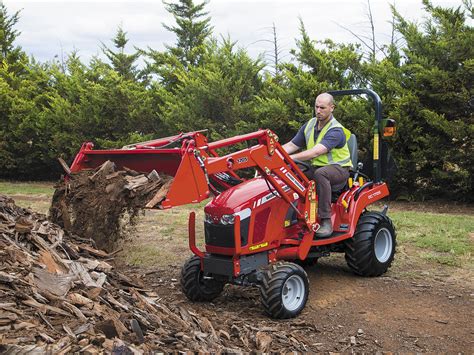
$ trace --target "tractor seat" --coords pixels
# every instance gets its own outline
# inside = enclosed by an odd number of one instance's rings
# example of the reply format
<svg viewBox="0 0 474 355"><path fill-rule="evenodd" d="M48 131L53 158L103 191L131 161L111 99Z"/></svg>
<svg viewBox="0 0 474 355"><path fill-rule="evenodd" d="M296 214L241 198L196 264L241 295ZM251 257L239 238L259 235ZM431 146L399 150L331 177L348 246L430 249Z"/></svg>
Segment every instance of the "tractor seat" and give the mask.
<svg viewBox="0 0 474 355"><path fill-rule="evenodd" d="M357 169L358 159L358 152L357 139L355 135L356 134L352 134L347 142L351 160L352 164L352 168L350 168L350 176L353 177ZM333 185L331 188L332 192L331 199L332 202L336 202L342 192L346 191L348 188L348 182L346 181L342 183L337 185Z"/></svg>

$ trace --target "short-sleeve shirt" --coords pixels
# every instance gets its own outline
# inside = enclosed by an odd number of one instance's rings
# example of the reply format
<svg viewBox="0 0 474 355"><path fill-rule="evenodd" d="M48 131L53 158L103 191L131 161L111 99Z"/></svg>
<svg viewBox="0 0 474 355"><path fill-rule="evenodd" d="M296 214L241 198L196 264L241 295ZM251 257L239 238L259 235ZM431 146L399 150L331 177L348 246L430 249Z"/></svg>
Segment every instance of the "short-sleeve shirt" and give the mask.
<svg viewBox="0 0 474 355"><path fill-rule="evenodd" d="M325 135L319 143L325 146L329 151L334 148L342 148L346 142L346 138L342 128L337 127L327 131ZM299 130L295 136L291 141L292 143L301 148L306 147L305 130L308 123L307 121ZM316 122L314 130L314 141L316 141L322 129L318 131L318 125Z"/></svg>

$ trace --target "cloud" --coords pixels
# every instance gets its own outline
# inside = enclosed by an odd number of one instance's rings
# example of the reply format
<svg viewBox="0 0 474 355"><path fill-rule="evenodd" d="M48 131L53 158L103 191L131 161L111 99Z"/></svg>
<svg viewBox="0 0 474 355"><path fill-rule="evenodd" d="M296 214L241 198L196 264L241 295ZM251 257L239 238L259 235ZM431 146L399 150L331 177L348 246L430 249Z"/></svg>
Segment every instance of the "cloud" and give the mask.
<svg viewBox="0 0 474 355"><path fill-rule="evenodd" d="M87 59L100 52L101 43L112 46L111 40L114 36L119 25L122 25L129 39L129 51L133 51L133 46L144 48L149 47L159 50L163 49L165 44L172 44L175 40L174 35L163 28L162 23L173 25L173 17L166 11L162 2L158 0L121 1L111 0L89 1L75 1L3 0L10 14L22 8L17 29L22 32L17 42L27 52L41 61L51 60L54 55L78 49L83 59ZM249 54L255 57L264 51L272 50L272 44L265 41L272 39L271 25L275 24L281 48L288 50L295 47L295 38L299 38L299 23L298 16L302 18L308 33L312 39L319 40L329 38L337 42L356 42L355 37L337 25L343 25L360 34L369 34L366 12L368 7L366 1L330 0L293 1L289 0L211 0L207 6L216 37L228 35L241 46L247 48ZM378 40L385 41L390 37L391 28L388 22L391 18L389 2L384 0L371 0ZM422 15L422 7L421 0L395 0L400 13L412 19L420 19ZM460 1L441 0L432 2L445 6L460 6Z"/></svg>

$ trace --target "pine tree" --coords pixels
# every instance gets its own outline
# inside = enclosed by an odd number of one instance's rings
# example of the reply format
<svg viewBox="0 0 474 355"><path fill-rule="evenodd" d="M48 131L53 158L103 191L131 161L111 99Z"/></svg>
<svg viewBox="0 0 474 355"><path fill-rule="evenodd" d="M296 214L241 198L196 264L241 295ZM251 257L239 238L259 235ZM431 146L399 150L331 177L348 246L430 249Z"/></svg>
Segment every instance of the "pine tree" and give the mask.
<svg viewBox="0 0 474 355"><path fill-rule="evenodd" d="M207 137L214 140L255 130L259 128L255 120L255 107L257 103L256 98L260 92L262 85L262 78L260 74L265 64L259 59L253 60L244 49L238 47L229 39L224 39L222 44L214 40L210 41L201 65L189 67L187 71L183 69L177 71L177 82L173 90L163 96L163 103L160 107L163 119L169 132L208 129Z"/></svg>
<svg viewBox="0 0 474 355"><path fill-rule="evenodd" d="M403 86L391 115L397 119L399 130L398 138L395 142L395 150L400 156L401 183L424 198L442 197L472 200L474 165L474 145L472 139L474 132L474 117L472 107L474 72L474 29L466 18L472 15L472 6L467 6L469 2L465 1L466 9L459 8L444 8L432 5L430 1L423 0L428 17L422 26L408 21L396 12L397 29L403 37L406 43L402 51L403 58L401 67Z"/></svg>
<svg viewBox="0 0 474 355"><path fill-rule="evenodd" d="M192 0L179 0L178 3L174 3L164 2L166 8L174 17L176 22L176 26L170 26L163 24L166 29L176 34L177 40L175 47L167 46L171 53L175 55L185 66L196 65L200 60L204 51L203 44L212 32L212 26L210 26L210 18L208 17L201 20L199 19L209 14L203 11L204 7L208 4L208 0L196 5Z"/></svg>
<svg viewBox="0 0 474 355"><path fill-rule="evenodd" d="M1 52L0 54L2 59L6 59L8 55L18 48L14 46L14 42L20 33L13 28L17 23L19 19L19 12L17 12L11 16L8 15L5 5L2 2L0 5L0 44Z"/></svg>
<svg viewBox="0 0 474 355"><path fill-rule="evenodd" d="M116 72L124 78L130 80L135 80L137 75L137 69L135 63L139 57L141 53L125 54L125 48L129 40L127 38L127 32L123 31L122 27L120 25L115 36L112 40L116 49L116 51L103 46L103 52L111 62L112 66Z"/></svg>
<svg viewBox="0 0 474 355"><path fill-rule="evenodd" d="M21 33L14 28L19 20L19 11L10 16L5 5L0 1L0 60L9 66L9 72L19 73L24 71L25 63L27 58L20 46L15 45L15 41L20 34Z"/></svg>

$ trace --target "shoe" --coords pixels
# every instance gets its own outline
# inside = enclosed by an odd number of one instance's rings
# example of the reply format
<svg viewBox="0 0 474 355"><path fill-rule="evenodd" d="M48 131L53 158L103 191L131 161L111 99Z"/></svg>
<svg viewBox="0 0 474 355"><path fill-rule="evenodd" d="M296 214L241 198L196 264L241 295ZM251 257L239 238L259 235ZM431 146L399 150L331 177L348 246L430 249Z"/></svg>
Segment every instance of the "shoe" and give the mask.
<svg viewBox="0 0 474 355"><path fill-rule="evenodd" d="M316 231L315 236L318 238L325 238L331 236L333 232L332 224L331 219L322 219L320 224L320 228Z"/></svg>

